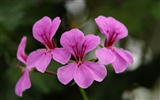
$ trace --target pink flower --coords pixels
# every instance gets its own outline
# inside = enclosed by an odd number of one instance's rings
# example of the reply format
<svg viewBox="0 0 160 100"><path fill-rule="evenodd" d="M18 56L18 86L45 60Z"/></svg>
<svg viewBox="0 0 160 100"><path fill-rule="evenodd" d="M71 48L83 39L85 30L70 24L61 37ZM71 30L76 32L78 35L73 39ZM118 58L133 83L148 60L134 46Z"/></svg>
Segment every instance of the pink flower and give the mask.
<svg viewBox="0 0 160 100"><path fill-rule="evenodd" d="M73 78L77 84L82 88L86 88L90 86L93 82L95 80L99 82L101 82L105 77L107 73L105 66L99 63L95 62L85 61L84 58L86 54L97 47L100 42L100 38L98 36L92 35L91 34L86 36L84 36L84 35L80 30L76 29L72 29L72 30L66 32L62 34L60 41L61 45L66 49L73 55L76 60L75 62L70 63L67 65L60 67L57 72L58 78L60 82L66 85L67 84L68 84Z"/></svg>
<svg viewBox="0 0 160 100"><path fill-rule="evenodd" d="M101 48L103 49L97 50L96 51L96 55L99 60L102 64L106 64L106 65L110 63L111 63L114 68L116 73L118 73L123 72L126 68L128 63L130 66L133 62L133 58L131 54L131 53L126 50L119 49L114 47L114 43L123 38L127 36L128 35L128 31L127 29L122 23L111 17L105 18L107 17L101 16L100 16L96 18L95 21L99 28L102 34L104 34L106 36L105 47Z"/></svg>
<svg viewBox="0 0 160 100"><path fill-rule="evenodd" d="M26 67L22 69L23 74L16 84L15 90L16 94L16 95L21 96L22 96L23 91L25 91L25 90L30 88L31 86L30 78L29 77L29 72L32 70L30 69L34 67L32 66L27 66L27 62L25 61L27 61L27 57L25 53L26 42L27 38L28 37L24 36L21 41L18 47L17 56L18 60L21 61L25 66L26 64Z"/></svg>
<svg viewBox="0 0 160 100"><path fill-rule="evenodd" d="M33 27L33 34L34 38L40 42L44 45L45 45L46 48L44 49L40 49L32 52L28 57L29 58L27 62L28 62L28 65L33 66L35 66L37 70L43 73L44 73L52 58L58 62L60 62L62 64L68 63L67 62L70 58L70 56L64 48L56 48L56 44L55 43L52 39L52 38L55 34L59 26L61 21L59 17L56 17L52 22L51 19L48 17L46 16L44 17L35 23Z"/></svg>

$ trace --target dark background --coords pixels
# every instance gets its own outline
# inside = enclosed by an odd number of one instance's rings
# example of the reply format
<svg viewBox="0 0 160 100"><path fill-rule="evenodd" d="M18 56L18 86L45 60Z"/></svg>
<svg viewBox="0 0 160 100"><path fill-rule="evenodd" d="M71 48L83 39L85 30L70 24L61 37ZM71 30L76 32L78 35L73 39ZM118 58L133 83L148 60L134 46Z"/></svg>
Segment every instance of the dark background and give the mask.
<svg viewBox="0 0 160 100"><path fill-rule="evenodd" d="M125 24L128 29L129 33L128 37L125 38L118 42L118 46L128 50L133 54L134 58L134 64L122 74L116 74L110 64L107 66L108 74L104 81L99 83L95 81L90 87L85 90L90 100L136 100L134 99L139 98L138 100L160 100L160 87L159 85L160 79L159 75L160 71L160 1L152 0L113 0L75 0L79 2L77 3L73 0L69 0L74 4L66 7L66 0L1 0L0 3L0 69L1 67L0 74L1 79L0 84L0 100L50 100L50 98L53 100L81 100L83 99L80 93L77 85L71 86L72 82L65 86L60 83L55 76L33 72L31 73L31 77L32 87L28 90L23 93L23 97L16 96L14 91L15 85L21 75L20 70L16 65L18 61L16 57L17 48L19 44L21 39L24 35L27 36L27 42L26 53L29 54L30 52L39 48L44 48L44 46L34 39L32 35L32 27L35 22L40 19L44 16L48 16L52 19L58 16L61 18L62 22L54 38L56 42L58 47L60 47L59 39L62 33L66 31L76 27L80 29L86 34L92 33L101 36L103 41L104 38L99 31L94 21L94 19L100 15L111 16L115 18ZM57 68L63 66L52 60L52 61L47 69L56 72ZM137 97L137 93L142 96L143 97ZM72 5L73 8L69 10L69 9ZM149 97L144 96L148 95ZM101 43L103 46L103 42ZM84 7L83 2L85 5Z"/></svg>

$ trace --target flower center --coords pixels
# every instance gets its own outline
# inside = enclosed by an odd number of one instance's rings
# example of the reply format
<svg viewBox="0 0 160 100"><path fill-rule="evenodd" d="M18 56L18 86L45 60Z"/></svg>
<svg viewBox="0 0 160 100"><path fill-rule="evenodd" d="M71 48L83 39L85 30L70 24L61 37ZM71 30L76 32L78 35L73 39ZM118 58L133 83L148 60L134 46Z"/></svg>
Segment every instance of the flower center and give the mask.
<svg viewBox="0 0 160 100"><path fill-rule="evenodd" d="M82 64L84 59L85 54L86 46L84 46L84 43L81 48L78 48L77 45L72 47L74 52L74 56L78 65L78 66Z"/></svg>
<svg viewBox="0 0 160 100"><path fill-rule="evenodd" d="M49 40L46 35L41 35L41 36L43 39L45 43L45 45L47 49L47 50L51 50L55 48L56 46L54 40Z"/></svg>
<svg viewBox="0 0 160 100"><path fill-rule="evenodd" d="M109 35L109 36L105 41L105 47L110 48L113 46L116 41L117 35L119 34L115 33L111 34L113 35Z"/></svg>

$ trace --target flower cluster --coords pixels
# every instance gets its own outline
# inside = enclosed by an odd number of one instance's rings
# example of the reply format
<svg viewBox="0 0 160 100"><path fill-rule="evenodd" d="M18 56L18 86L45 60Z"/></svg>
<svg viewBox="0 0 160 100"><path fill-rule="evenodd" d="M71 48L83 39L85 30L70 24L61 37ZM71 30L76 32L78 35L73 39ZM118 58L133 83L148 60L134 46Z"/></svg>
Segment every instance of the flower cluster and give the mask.
<svg viewBox="0 0 160 100"><path fill-rule="evenodd" d="M47 67L51 61L52 58L63 65L62 67L58 68L57 73L58 80L63 84L67 84L72 80L74 79L78 86L82 88L87 88L92 84L94 80L100 82L106 77L107 73L107 71L104 65L112 64L113 68L114 68L116 73L124 72L128 64L130 65L133 63L133 59L131 53L125 50L114 47L114 43L128 35L128 33L127 29L122 23L111 17L108 17L100 16L96 18L95 17L95 21L101 32L101 33L105 35L106 39L104 45L105 46L100 49L95 51L96 56L99 61L94 61L86 60L84 59L87 53L88 53L96 48L100 43L100 37L92 34L87 34L89 35L84 36L83 32L76 28L70 30L63 33L60 39L60 44L63 46L60 48L56 47L56 44L53 38L61 22L60 17L56 17L53 21L49 17L45 16L34 24L33 27L33 37L42 44L47 48L45 48L36 50L32 52L27 56L25 53L25 50L27 38L26 36L23 37L18 47L17 53L17 57L19 61L23 63L27 67L22 67L22 73L23 73L21 77L18 81L15 88L15 91L18 96L22 96L23 91L30 88L31 86L31 82L29 76L30 72L34 70L35 69L40 72L43 73L45 72ZM76 60L70 63L69 62L72 55L75 59Z"/></svg>

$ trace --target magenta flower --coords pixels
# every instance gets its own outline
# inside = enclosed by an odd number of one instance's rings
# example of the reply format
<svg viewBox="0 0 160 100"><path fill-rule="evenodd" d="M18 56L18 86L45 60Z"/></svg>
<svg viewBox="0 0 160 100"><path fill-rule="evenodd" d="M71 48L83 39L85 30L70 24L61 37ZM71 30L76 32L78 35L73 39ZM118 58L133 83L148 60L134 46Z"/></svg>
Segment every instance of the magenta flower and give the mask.
<svg viewBox="0 0 160 100"><path fill-rule="evenodd" d="M95 21L99 28L102 34L104 34L106 36L105 47L101 48L103 49L97 50L96 51L96 55L99 60L102 64L106 64L106 65L110 63L111 63L114 68L115 72L118 73L123 72L126 68L128 63L130 66L133 62L133 58L130 52L129 52L125 50L119 49L114 47L114 43L123 38L127 36L128 35L128 31L127 29L122 23L111 17L105 18L107 17L101 16L100 16L96 18Z"/></svg>
<svg viewBox="0 0 160 100"><path fill-rule="evenodd" d="M27 62L25 61L27 61L27 57L25 53L26 42L27 38L28 37L24 36L21 41L18 47L17 56L18 60L21 61L25 66L26 64L26 67L22 69L23 74L16 84L15 91L16 95L21 96L22 96L23 91L25 91L25 90L30 88L31 86L30 78L29 77L29 72L32 70L30 69L34 67L32 66L27 66Z"/></svg>
<svg viewBox="0 0 160 100"><path fill-rule="evenodd" d="M84 35L80 30L76 29L72 29L72 30L66 32L62 34L60 41L61 45L66 49L73 55L76 60L75 62L69 63L69 64L59 68L57 72L58 78L60 82L66 85L67 84L73 79L74 79L77 84L82 88L86 88L90 86L93 82L95 80L99 82L101 82L105 77L107 73L105 66L99 63L95 62L85 61L84 58L86 54L97 47L100 42L100 38L98 36L92 35L91 34L86 36L84 36Z"/></svg>
<svg viewBox="0 0 160 100"><path fill-rule="evenodd" d="M70 58L70 54L68 53L67 52L64 48L56 48L56 44L55 43L52 39L52 38L55 34L59 26L61 21L59 17L56 17L52 22L51 19L48 17L46 16L44 17L35 23L33 27L33 34L34 38L40 42L45 45L46 49L40 49L36 51L34 51L27 57L29 58L27 62L28 62L28 65L33 66L35 66L37 70L43 73L44 73L52 58L58 62L60 62L62 64L68 63L67 62Z"/></svg>

